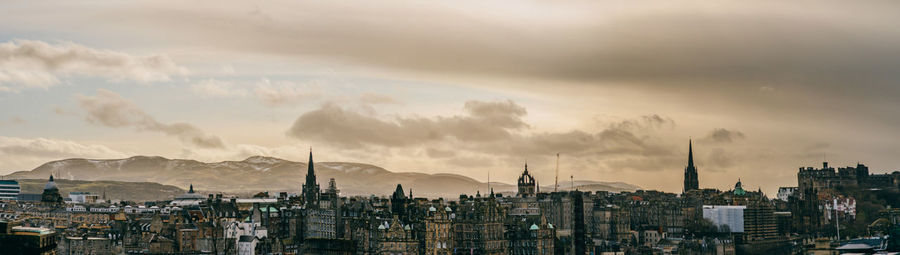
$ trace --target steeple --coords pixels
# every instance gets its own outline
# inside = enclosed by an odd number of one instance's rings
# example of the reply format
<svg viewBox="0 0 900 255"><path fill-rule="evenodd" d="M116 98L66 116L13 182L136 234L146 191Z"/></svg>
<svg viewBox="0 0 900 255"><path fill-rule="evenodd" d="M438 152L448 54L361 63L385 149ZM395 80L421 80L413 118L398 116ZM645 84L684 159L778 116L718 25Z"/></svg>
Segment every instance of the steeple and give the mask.
<svg viewBox="0 0 900 255"><path fill-rule="evenodd" d="M316 179L314 168L314 164L312 152L312 149L310 148L308 164L308 171L306 177L306 181L302 188L302 193L304 201L307 205L318 205L318 200L320 189Z"/></svg>
<svg viewBox="0 0 900 255"><path fill-rule="evenodd" d="M688 167L694 167L694 164L692 150L692 142L690 138L689 141L689 150L688 163Z"/></svg>
<svg viewBox="0 0 900 255"><path fill-rule="evenodd" d="M695 190L699 189L699 183L697 170L694 164L692 148L692 142L689 138L689 148L688 163L684 171L683 192L687 192L691 190Z"/></svg>
<svg viewBox="0 0 900 255"><path fill-rule="evenodd" d="M314 183L315 181L314 164L313 159L312 150L310 147L308 163L307 181L309 181L311 177Z"/></svg>
<svg viewBox="0 0 900 255"><path fill-rule="evenodd" d="M195 191L194 191L192 183L191 182L188 193L195 193Z"/></svg>

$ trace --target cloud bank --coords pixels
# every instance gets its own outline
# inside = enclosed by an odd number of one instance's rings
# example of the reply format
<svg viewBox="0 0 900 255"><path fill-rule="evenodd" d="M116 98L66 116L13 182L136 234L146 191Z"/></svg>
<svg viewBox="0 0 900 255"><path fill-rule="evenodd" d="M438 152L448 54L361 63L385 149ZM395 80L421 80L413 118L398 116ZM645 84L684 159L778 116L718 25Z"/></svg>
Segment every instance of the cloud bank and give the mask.
<svg viewBox="0 0 900 255"><path fill-rule="evenodd" d="M156 132L177 137L185 143L203 148L224 148L226 143L219 137L205 132L191 124L182 122L176 123L164 123L157 120L132 102L109 90L99 89L96 96L80 96L78 99L79 105L86 113L85 120L91 123L112 128L131 127L139 131L143 131Z"/></svg>
<svg viewBox="0 0 900 255"><path fill-rule="evenodd" d="M14 40L0 43L0 91L15 91L25 88L46 88L61 83L60 78L73 75L79 76L100 77L112 81L133 81L143 83L158 81L167 81L174 75L183 75L187 74L187 69L177 65L166 55L143 56L135 56L120 52L92 48L82 45L71 43L50 44L42 41L30 40Z"/></svg>
<svg viewBox="0 0 900 255"><path fill-rule="evenodd" d="M371 112L358 112L329 103L301 115L286 132L288 136L307 142L318 142L349 149L380 148L406 150L423 150L421 155L458 165L462 162L469 162L466 158L478 159L488 166L494 163L487 161L514 158L545 158L560 153L575 157L587 169L606 168L590 164L602 164L608 166L621 166L625 161L655 162L630 168L645 171L659 171L666 167L658 163L672 163L679 155L678 150L662 139L661 132L674 125L673 120L657 115L649 115L612 123L599 130L574 130L558 132L535 131L524 120L528 110L513 101L482 101L472 100L464 103L461 115L425 117L419 116L401 116L383 117Z"/></svg>

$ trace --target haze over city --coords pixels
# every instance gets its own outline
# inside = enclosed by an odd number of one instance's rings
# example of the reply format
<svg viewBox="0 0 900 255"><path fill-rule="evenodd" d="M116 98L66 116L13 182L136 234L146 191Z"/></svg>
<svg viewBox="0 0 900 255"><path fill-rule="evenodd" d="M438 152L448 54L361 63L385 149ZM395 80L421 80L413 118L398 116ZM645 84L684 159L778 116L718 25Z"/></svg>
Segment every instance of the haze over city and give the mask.
<svg viewBox="0 0 900 255"><path fill-rule="evenodd" d="M12 1L0 8L0 164L0 174L31 170L49 161L71 158L116 159L142 155L213 162L244 159L258 155L305 162L311 146L318 162L354 162L375 165L394 172L453 173L483 181L514 183L526 161L539 184L548 185L554 181L557 152L561 179L623 182L654 190L680 193L690 140L702 188L730 189L739 177L747 189L774 194L780 186L797 186L797 168L828 161L837 167L866 163L874 174L900 170L898 156L900 55L899 4L891 1L871 1L864 5L840 1L750 1L746 2L662 1L641 2L625 1L397 1L372 3L368 1L98 1L97 5L80 2Z"/></svg>

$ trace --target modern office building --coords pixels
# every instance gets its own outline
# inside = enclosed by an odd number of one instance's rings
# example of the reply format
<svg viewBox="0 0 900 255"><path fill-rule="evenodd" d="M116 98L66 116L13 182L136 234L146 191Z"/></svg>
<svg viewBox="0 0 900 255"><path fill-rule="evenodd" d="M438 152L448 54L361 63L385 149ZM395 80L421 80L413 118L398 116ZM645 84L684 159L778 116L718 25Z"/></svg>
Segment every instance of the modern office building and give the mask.
<svg viewBox="0 0 900 255"><path fill-rule="evenodd" d="M21 190L20 186L18 182L14 180L0 180L0 200L16 200Z"/></svg>

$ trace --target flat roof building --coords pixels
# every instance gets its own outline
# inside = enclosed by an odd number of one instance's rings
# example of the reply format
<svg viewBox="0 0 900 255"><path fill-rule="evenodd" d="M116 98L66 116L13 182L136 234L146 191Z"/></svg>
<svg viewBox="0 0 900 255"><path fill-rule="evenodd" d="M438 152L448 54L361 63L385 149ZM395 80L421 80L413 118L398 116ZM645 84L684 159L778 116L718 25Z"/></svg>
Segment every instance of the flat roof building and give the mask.
<svg viewBox="0 0 900 255"><path fill-rule="evenodd" d="M19 183L15 180L0 180L0 200L16 200L21 190Z"/></svg>

